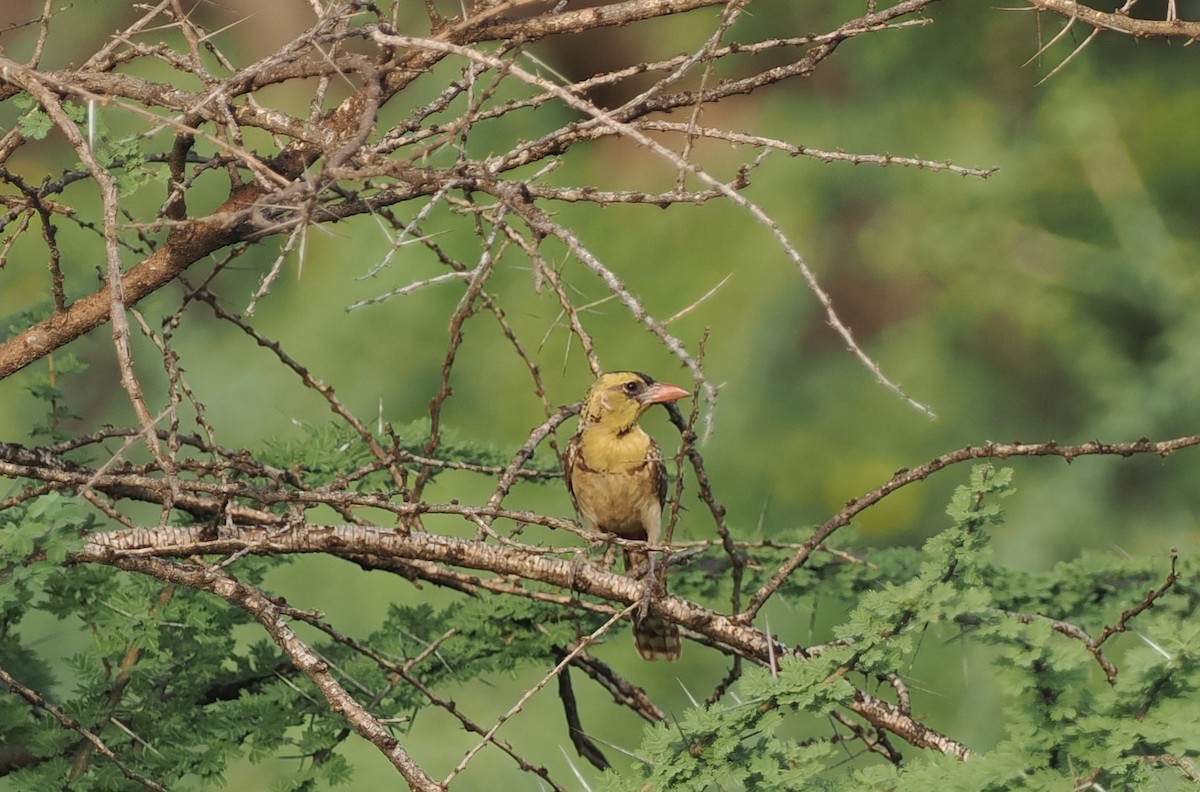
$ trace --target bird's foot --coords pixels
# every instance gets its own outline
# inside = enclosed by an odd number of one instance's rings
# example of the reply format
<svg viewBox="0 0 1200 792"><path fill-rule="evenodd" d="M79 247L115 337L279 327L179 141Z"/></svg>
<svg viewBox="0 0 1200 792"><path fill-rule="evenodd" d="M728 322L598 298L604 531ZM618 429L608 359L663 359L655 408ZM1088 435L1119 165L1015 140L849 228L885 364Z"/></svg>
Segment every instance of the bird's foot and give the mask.
<svg viewBox="0 0 1200 792"><path fill-rule="evenodd" d="M659 577L657 570L654 555L649 555L647 567L643 580L643 588L638 613L640 618L644 618L648 615L650 603L654 598L665 594L665 588L664 583Z"/></svg>
<svg viewBox="0 0 1200 792"><path fill-rule="evenodd" d="M646 618L649 612L650 604L654 597L655 586L653 580L647 579L645 582L637 612L638 617L642 619Z"/></svg>

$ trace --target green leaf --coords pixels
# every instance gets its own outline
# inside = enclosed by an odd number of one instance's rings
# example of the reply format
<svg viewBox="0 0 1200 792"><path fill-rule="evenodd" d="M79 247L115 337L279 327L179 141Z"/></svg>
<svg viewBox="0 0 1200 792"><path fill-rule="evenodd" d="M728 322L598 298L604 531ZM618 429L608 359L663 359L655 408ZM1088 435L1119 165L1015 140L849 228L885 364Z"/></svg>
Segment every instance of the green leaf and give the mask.
<svg viewBox="0 0 1200 792"><path fill-rule="evenodd" d="M41 108L35 108L22 115L18 120L18 126L24 136L30 139L37 140L44 139L54 125L51 119Z"/></svg>

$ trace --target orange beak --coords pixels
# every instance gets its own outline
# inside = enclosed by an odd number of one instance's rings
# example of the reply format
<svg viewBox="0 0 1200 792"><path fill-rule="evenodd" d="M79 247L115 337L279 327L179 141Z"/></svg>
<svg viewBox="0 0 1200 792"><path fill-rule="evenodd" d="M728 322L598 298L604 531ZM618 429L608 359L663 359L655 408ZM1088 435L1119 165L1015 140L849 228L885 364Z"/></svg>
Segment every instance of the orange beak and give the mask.
<svg viewBox="0 0 1200 792"><path fill-rule="evenodd" d="M643 391L639 400L645 404L649 404L670 402L689 397L692 393L676 385L655 382Z"/></svg>

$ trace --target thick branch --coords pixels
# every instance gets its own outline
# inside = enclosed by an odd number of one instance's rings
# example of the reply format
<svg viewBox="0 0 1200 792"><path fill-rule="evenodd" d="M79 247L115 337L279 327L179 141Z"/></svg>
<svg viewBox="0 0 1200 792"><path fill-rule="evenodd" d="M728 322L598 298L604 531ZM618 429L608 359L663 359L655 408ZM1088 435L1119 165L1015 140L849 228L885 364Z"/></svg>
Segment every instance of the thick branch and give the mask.
<svg viewBox="0 0 1200 792"><path fill-rule="evenodd" d="M335 525L299 527L281 530L227 526L220 528L218 539L205 541L203 529L170 526L93 535L84 550L71 556L74 562L100 563L140 572L135 563L157 557L185 557L209 554L252 553L256 554L325 553L345 558L364 555L437 562L527 578L628 605L648 601L652 613L661 615L764 665L793 650L776 642L772 647L763 632L681 598L670 596L645 600L644 583L588 565L478 542L428 533L409 534L365 526ZM913 744L965 757L968 749L866 692L858 691L849 706L878 727L895 732ZM193 587L211 590L206 577Z"/></svg>
<svg viewBox="0 0 1200 792"><path fill-rule="evenodd" d="M212 216L174 228L169 235L166 243L123 275L124 304L129 307L168 283L198 260L233 242L247 231L245 220L239 222L233 215L250 206L264 192L254 185L236 189L231 196ZM112 301L108 286L75 302L65 310L54 314L0 345L0 379L4 379L47 354L107 322L110 316Z"/></svg>
<svg viewBox="0 0 1200 792"><path fill-rule="evenodd" d="M235 526L221 526L217 540L205 540L205 528L173 526L96 534L74 560L111 564L115 558L131 555L170 557L245 552L267 555L295 553L326 553L340 557L368 555L379 557L443 563L505 575L514 575L628 605L643 601L642 582L588 565L485 543L429 533L405 533L374 527L350 525L310 526L285 530ZM727 617L675 596L654 600L651 609L744 655L768 662L767 638L754 627L736 624ZM787 651L785 647L775 646L775 657Z"/></svg>
<svg viewBox="0 0 1200 792"><path fill-rule="evenodd" d="M626 1L567 11L554 11L534 18L521 20L501 19L473 25L468 21L469 31L463 38L470 43L518 37L531 40L562 34L574 34L593 29L626 25L645 20L680 14L691 10L725 4L728 0L626 0Z"/></svg>

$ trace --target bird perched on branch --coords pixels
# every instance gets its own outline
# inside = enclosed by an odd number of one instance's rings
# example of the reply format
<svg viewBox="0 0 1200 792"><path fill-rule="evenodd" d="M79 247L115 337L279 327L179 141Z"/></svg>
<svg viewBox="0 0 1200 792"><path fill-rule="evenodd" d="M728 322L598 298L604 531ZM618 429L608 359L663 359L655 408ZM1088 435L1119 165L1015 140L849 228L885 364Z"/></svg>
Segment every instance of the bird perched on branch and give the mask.
<svg viewBox="0 0 1200 792"><path fill-rule="evenodd" d="M587 528L657 545L660 536L662 511L666 492L666 473L659 446L639 425L640 418L653 404L670 402L692 395L678 386L658 382L639 372L623 371L602 374L587 392L581 411L579 429L569 443L564 460L565 476L574 505ZM681 650L678 627L658 617L634 612L635 647L644 659L678 660ZM656 582L653 557L645 552L625 550L626 574L646 576L652 590Z"/></svg>

